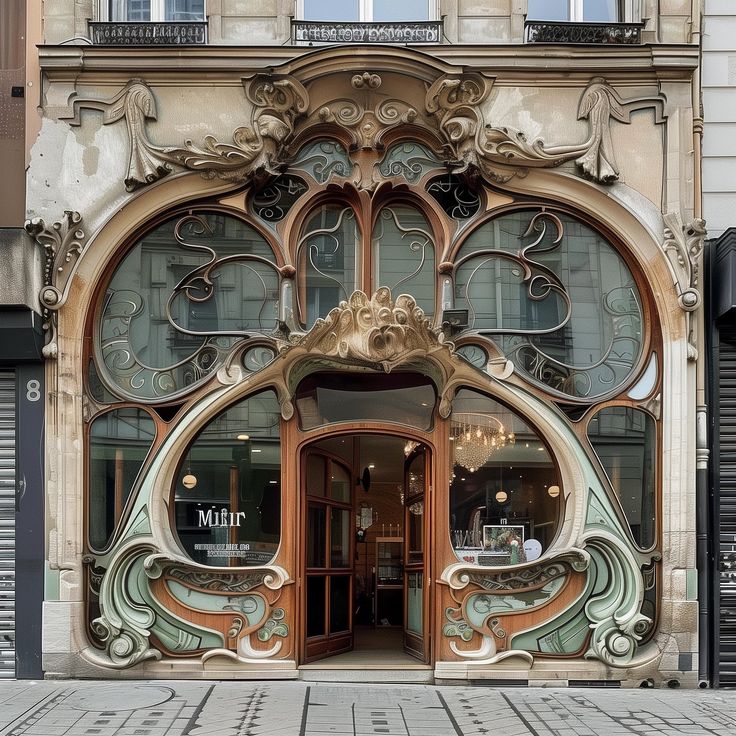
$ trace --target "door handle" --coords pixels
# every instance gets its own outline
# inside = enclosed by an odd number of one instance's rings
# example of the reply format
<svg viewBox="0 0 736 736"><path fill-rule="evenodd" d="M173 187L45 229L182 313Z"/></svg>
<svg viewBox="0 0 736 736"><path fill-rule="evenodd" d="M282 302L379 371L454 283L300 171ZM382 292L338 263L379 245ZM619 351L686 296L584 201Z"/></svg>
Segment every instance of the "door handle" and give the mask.
<svg viewBox="0 0 736 736"><path fill-rule="evenodd" d="M20 508L21 502L25 494L26 488L26 481L24 476L18 480L16 487L15 502L15 512L18 513L20 512Z"/></svg>

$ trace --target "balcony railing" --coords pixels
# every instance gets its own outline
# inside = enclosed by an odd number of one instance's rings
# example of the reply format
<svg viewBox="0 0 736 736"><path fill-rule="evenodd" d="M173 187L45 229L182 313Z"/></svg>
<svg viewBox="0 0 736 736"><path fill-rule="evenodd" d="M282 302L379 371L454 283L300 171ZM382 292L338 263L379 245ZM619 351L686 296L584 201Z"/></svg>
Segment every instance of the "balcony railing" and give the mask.
<svg viewBox="0 0 736 736"><path fill-rule="evenodd" d="M630 45L641 44L641 33L644 23L584 23L540 21L526 21L525 26L525 38L527 43L593 44L607 44Z"/></svg>
<svg viewBox="0 0 736 736"><path fill-rule="evenodd" d="M414 22L389 22L385 23L314 21L292 20L292 39L297 43L376 43L393 44L440 44L443 36L443 21Z"/></svg>
<svg viewBox="0 0 736 736"><path fill-rule="evenodd" d="M123 46L140 45L190 45L207 43L207 21L169 22L89 22L91 42L96 45L119 45Z"/></svg>

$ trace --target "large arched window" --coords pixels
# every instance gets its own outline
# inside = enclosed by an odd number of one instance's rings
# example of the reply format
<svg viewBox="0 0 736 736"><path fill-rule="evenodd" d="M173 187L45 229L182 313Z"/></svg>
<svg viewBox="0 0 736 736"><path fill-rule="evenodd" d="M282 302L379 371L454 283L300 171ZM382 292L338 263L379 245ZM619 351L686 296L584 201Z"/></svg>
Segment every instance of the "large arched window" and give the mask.
<svg viewBox="0 0 736 736"><path fill-rule="evenodd" d="M526 379L557 396L590 401L614 393L630 379L640 363L645 345L645 313L640 292L630 268L612 245L590 226L567 214L544 209L526 209L505 214L481 225L464 241L454 260L455 307L467 310L467 332L491 337Z"/></svg>
<svg viewBox="0 0 736 736"><path fill-rule="evenodd" d="M274 255L266 240L251 226L232 216L216 212L200 212L171 218L145 235L126 254L115 270L107 286L100 312L97 342L98 373L109 389L125 398L149 400L166 400L199 382L217 368L238 337L271 332L277 327L279 278Z"/></svg>
<svg viewBox="0 0 736 736"><path fill-rule="evenodd" d="M456 394L450 419L449 453L452 467L450 479L450 537L458 561L489 566L516 564L536 559L550 546L556 534L563 502L558 471L542 438L516 413L499 402L473 390L463 389Z"/></svg>
<svg viewBox="0 0 736 736"><path fill-rule="evenodd" d="M183 458L173 489L174 513L177 533L183 549L194 561L210 566L253 566L267 563L274 557L280 538L280 415L276 395L270 390L241 401L212 419L197 436Z"/></svg>

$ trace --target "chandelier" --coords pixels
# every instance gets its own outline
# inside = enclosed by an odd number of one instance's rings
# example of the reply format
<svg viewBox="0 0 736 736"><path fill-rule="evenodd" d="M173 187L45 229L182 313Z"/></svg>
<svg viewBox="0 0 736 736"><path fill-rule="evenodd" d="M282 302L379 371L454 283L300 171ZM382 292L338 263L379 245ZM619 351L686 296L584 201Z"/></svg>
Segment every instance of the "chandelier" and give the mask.
<svg viewBox="0 0 736 736"><path fill-rule="evenodd" d="M515 436L513 432L507 432L499 419L491 415L470 413L454 413L452 417L450 439L453 443L453 458L454 464L464 467L471 473L484 466L493 453L509 444L514 444Z"/></svg>

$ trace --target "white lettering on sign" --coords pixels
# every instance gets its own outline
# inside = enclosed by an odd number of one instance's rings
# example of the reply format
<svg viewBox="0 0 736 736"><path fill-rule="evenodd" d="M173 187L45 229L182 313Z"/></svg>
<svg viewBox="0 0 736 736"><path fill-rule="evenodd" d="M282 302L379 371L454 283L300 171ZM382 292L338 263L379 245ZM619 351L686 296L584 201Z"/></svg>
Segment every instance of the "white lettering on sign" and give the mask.
<svg viewBox="0 0 736 736"><path fill-rule="evenodd" d="M202 527L206 526L211 527L240 527L241 521L246 516L246 512L231 512L226 508L222 508L219 512L215 509L210 509L206 511L199 509L197 510L198 516L198 526Z"/></svg>

